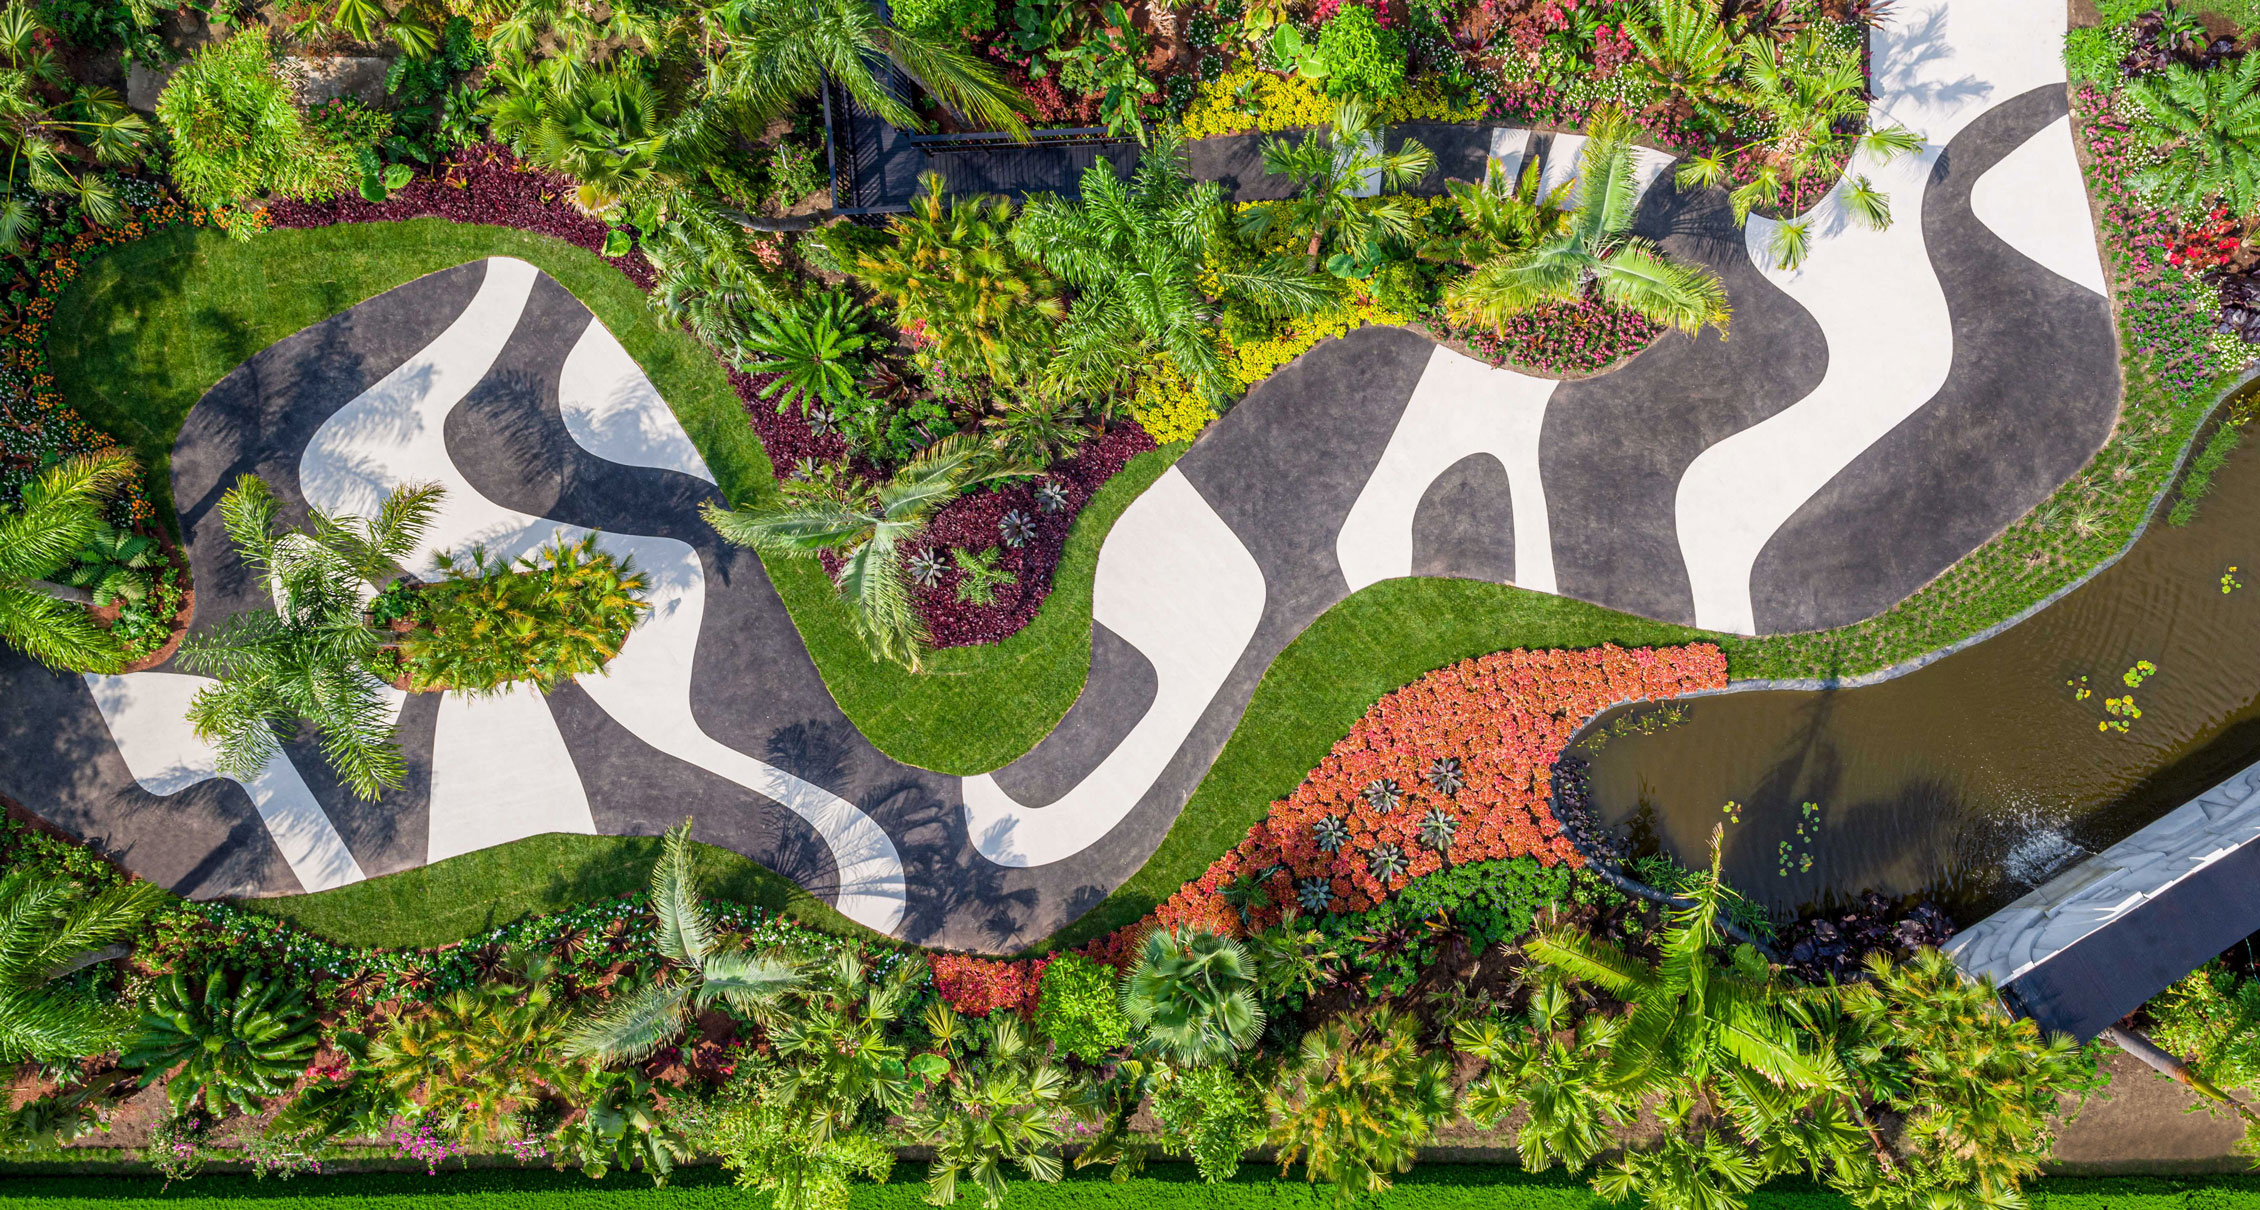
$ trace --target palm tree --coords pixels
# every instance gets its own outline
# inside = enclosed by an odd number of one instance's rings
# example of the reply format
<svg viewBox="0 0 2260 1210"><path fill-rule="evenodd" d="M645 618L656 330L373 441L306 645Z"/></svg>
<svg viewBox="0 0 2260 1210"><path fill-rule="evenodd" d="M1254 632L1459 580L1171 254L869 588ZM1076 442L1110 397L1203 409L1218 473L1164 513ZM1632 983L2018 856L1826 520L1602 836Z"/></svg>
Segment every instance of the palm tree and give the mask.
<svg viewBox="0 0 2260 1210"><path fill-rule="evenodd" d="M1310 1180L1325 1179L1336 1185L1336 1203L1346 1205L1358 1196L1388 1189L1388 1174L1408 1171L1420 1144L1453 1113L1455 1100L1448 1054L1420 1052L1417 1021L1385 1006L1364 1014L1339 1016L1307 1036L1272 1099L1278 1117L1271 1134L1283 1168L1302 1158Z"/></svg>
<svg viewBox="0 0 2260 1210"><path fill-rule="evenodd" d="M223 497L219 506L227 534L244 564L273 585L278 609L237 614L214 632L184 642L180 658L183 668L220 677L219 684L200 689L190 705L189 719L199 736L218 745L219 771L248 780L280 752L282 730L306 719L321 733L325 757L355 795L372 799L405 776L405 763L394 741L391 714L370 664L379 651L380 634L365 622L363 598L370 583L386 577L415 550L443 493L438 485L405 486L388 496L372 520L312 511L312 535L278 528L279 503L256 475L246 474Z"/></svg>
<svg viewBox="0 0 2260 1210"><path fill-rule="evenodd" d="M693 1009L721 1000L744 1012L800 981L799 971L787 960L716 947L714 925L702 903L689 836L689 820L668 832L650 880L650 901L658 923L658 949L671 965L670 978L613 1000L600 1011L582 1019L567 1034L563 1052L572 1057L593 1058L605 1064L639 1061L683 1033Z"/></svg>
<svg viewBox="0 0 2260 1210"><path fill-rule="evenodd" d="M17 510L0 514L0 639L49 667L62 670L108 673L123 668L129 659L124 643L94 621L84 606L33 587L33 582L64 574L88 540L102 530L104 500L133 481L137 471L132 459L115 450L67 458L24 485Z"/></svg>
<svg viewBox="0 0 2260 1210"><path fill-rule="evenodd" d="M0 1063L12 1064L26 1060L55 1063L101 1054L113 1048L131 1028L134 1014L102 1001L81 986L58 982L64 974L82 967L107 947L132 937L145 918L169 897L160 887L143 881L116 884L91 894L79 883L24 864L0 875Z"/></svg>
<svg viewBox="0 0 2260 1210"><path fill-rule="evenodd" d="M0 9L0 146L7 155L7 171L0 179L0 250L16 253L36 217L30 194L67 195L94 224L108 226L122 219L125 213L101 175L91 171L85 159L111 169L138 164L153 138L149 125L109 88L73 84L52 48L53 38L28 2L13 0ZM70 89L63 104L50 103L48 91Z"/></svg>
<svg viewBox="0 0 2260 1210"><path fill-rule="evenodd" d="M1594 119L1580 161L1583 196L1564 231L1530 249L1501 254L1446 290L1446 305L1455 318L1501 328L1515 316L1545 304L1573 303L1592 296L1692 334L1710 324L1724 333L1730 313L1723 284L1707 270L1673 261L1651 241L1629 235L1639 197L1628 123L1619 111L1605 111Z"/></svg>
<svg viewBox="0 0 2260 1210"><path fill-rule="evenodd" d="M1395 154L1382 151L1384 132L1366 102L1353 96L1340 102L1331 130L1322 136L1313 132L1293 142L1277 135L1266 139L1261 150L1266 173L1292 178L1301 192L1293 199L1250 207L1241 214L1242 230L1260 237L1277 228L1308 236L1307 264L1316 269L1323 247L1330 241L1339 250L1326 266L1338 276L1362 276L1378 258L1387 240L1411 242L1420 236L1420 217L1411 199L1398 192L1424 178L1434 165L1434 155L1417 141L1407 139ZM1370 178L1377 178L1383 196L1367 203L1359 197Z"/></svg>
<svg viewBox="0 0 2260 1210"><path fill-rule="evenodd" d="M1679 188L1725 186L1736 161L1754 157L1760 164L1750 179L1728 193L1738 223L1759 205L1784 206L1793 213L1804 210L1806 181L1825 169L1862 158L1879 163L1920 150L1922 138L1899 124L1871 127L1865 74L1859 57L1810 27L1785 44L1770 38L1752 38L1741 44L1747 105L1767 134L1740 145L1690 157L1674 176ZM1880 230L1891 224L1890 201L1864 174L1853 173L1840 197L1846 212L1864 227ZM1776 266L1794 269L1802 260L1809 238L1809 220L1792 218L1777 225L1770 251Z"/></svg>
<svg viewBox="0 0 2260 1210"><path fill-rule="evenodd" d="M1572 212L1566 203L1575 183L1567 180L1550 191L1543 188L1541 162L1533 157L1517 178L1509 178L1497 159L1487 160L1485 178L1480 184L1449 180L1445 186L1457 209L1460 230L1432 235L1419 249L1421 259L1474 266L1506 254L1526 251L1567 232Z"/></svg>
<svg viewBox="0 0 2260 1210"><path fill-rule="evenodd" d="M707 89L765 119L785 112L797 99L816 95L826 77L841 85L862 108L901 129L924 129L923 121L880 73L898 70L951 110L984 128L1026 137L1026 101L988 65L951 37L912 33L895 26L872 0L721 0L702 9L700 39L707 49Z"/></svg>
<svg viewBox="0 0 2260 1210"><path fill-rule="evenodd" d="M2219 204L2240 218L2260 209L2260 58L2248 55L2203 71L2175 61L2162 71L2129 78L2123 88L2136 107L2136 131L2151 144L2160 162L2135 174L2134 183L2147 199L2189 214Z"/></svg>
<svg viewBox="0 0 2260 1210"><path fill-rule="evenodd" d="M530 162L571 176L580 183L575 197L580 208L593 214L606 214L625 202L671 196L686 187L702 162L720 153L723 145L712 108L671 105L637 65L623 63L601 71L559 71L565 59L550 59L533 68L496 73L502 88L488 104L494 115L494 131Z"/></svg>
<svg viewBox="0 0 2260 1210"><path fill-rule="evenodd" d="M1013 383L1041 372L1064 313L1055 280L1016 250L1011 239L1012 202L997 196L949 197L938 173L921 176L922 193L889 224L895 241L860 256L854 271L869 287L895 301L902 317L921 328L917 338L932 344L935 355L954 371Z"/></svg>
<svg viewBox="0 0 2260 1210"><path fill-rule="evenodd" d="M1221 188L1213 182L1193 183L1186 171L1178 136L1164 130L1146 150L1127 182L1104 160L1085 170L1079 203L1042 193L1029 199L1012 230L1012 242L1022 255L1057 274L1079 291L1050 373L1054 385L1072 392L1111 392L1121 388L1152 354L1165 354L1212 405L1225 398L1226 380L1218 343L1216 308L1200 286L1212 249L1223 234L1225 208ZM1316 310L1331 300L1322 283L1289 266L1272 263L1247 271L1213 270L1218 287L1274 312Z"/></svg>
<svg viewBox="0 0 2260 1210"><path fill-rule="evenodd" d="M1016 1015L996 1012L983 1020L977 1046L969 1046L956 1014L945 1003L930 1007L924 1023L951 1065L946 1081L927 1097L924 1109L912 1118L912 1135L933 1146L928 1203L947 1206L957 1202L959 1177L968 1175L981 1192L984 1210L997 1210L1005 1193L1004 1167L1017 1166L1033 1180L1053 1184L1063 1171L1057 1149L1067 1136L1058 1123L1074 1090L1066 1073L1051 1060L1049 1045L1038 1045Z"/></svg>
<svg viewBox="0 0 2260 1210"><path fill-rule="evenodd" d="M1630 1121L1637 1107L1630 1098L1601 1081L1601 1069L1623 1019L1579 1010L1581 1006L1559 982L1547 981L1532 990L1527 1010L1519 1021L1462 1021L1453 1031L1454 1048L1487 1062L1486 1071L1466 1089L1468 1117L1489 1129L1523 1106L1528 1112L1517 1138L1517 1151L1525 1168L1536 1173L1558 1162L1571 1170L1583 1169L1613 1143L1613 1129Z"/></svg>
<svg viewBox="0 0 2260 1210"><path fill-rule="evenodd" d="M1640 54L1624 71L1662 97L1685 100L1697 115L1718 128L1731 127L1730 108L1747 103L1748 93L1731 79L1739 59L1733 39L1720 16L1717 0L1652 0L1645 20L1627 21L1622 28Z"/></svg>
<svg viewBox="0 0 2260 1210"><path fill-rule="evenodd" d="M1122 984L1123 1010L1140 1033L1139 1047L1183 1066L1200 1066L1225 1060L1256 1042L1266 1017L1255 995L1255 964L1243 945L1232 938L1184 926L1148 933L1138 960Z"/></svg>
<svg viewBox="0 0 2260 1210"><path fill-rule="evenodd" d="M842 557L836 583L849 607L851 625L864 640L874 658L895 660L918 672L926 634L911 597L903 562L935 513L970 486L989 479L1029 473L1025 467L986 465L980 443L963 433L936 443L875 488L836 473L785 481L780 501L736 511L708 502L703 511L707 520L725 540L767 553L807 557L822 551L839 551Z"/></svg>
<svg viewBox="0 0 2260 1210"><path fill-rule="evenodd" d="M561 1045L569 1016L551 988L552 965L539 956L521 956L516 974L525 982L489 982L455 990L431 1004L402 1015L369 1047L368 1058L373 1077L392 1094L419 1102L427 1116L448 1134L472 1143L522 1138L527 1113L543 1101L580 1082L579 1066L565 1060Z"/></svg>

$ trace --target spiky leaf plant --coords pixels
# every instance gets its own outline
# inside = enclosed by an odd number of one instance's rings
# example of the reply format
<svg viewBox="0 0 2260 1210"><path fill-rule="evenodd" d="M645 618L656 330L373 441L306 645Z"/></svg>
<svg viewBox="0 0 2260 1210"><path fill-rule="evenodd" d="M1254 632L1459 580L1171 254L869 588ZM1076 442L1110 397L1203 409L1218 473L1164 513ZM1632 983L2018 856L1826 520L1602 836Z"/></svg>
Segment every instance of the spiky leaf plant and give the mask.
<svg viewBox="0 0 2260 1210"><path fill-rule="evenodd" d="M144 1087L167 1075L166 1094L176 1117L198 1107L217 1118L231 1112L258 1113L265 1099L283 1093L295 1082L319 1044L319 1027L302 994L281 982L214 969L198 980L179 970L159 981L143 1019L140 1033L121 1058L122 1065L141 1069Z"/></svg>

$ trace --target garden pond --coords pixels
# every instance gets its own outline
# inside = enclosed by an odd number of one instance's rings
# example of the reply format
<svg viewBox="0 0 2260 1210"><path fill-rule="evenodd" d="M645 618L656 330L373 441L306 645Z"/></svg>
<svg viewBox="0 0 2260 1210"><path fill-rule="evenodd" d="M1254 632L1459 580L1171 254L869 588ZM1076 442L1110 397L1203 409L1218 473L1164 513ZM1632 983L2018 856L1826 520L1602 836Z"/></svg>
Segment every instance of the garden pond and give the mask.
<svg viewBox="0 0 2260 1210"><path fill-rule="evenodd" d="M1623 707L1596 720L1570 752L1590 762L1592 803L1602 822L1692 864L1703 863L1713 826L1724 825L1723 860L1729 883L1779 912L1843 901L1865 890L1931 899L1965 926L2260 759L2260 454L2246 445L2224 464L2191 523L2177 529L2158 519L2121 560L2021 625L1882 684L1833 690L1732 692L1675 705Z"/></svg>

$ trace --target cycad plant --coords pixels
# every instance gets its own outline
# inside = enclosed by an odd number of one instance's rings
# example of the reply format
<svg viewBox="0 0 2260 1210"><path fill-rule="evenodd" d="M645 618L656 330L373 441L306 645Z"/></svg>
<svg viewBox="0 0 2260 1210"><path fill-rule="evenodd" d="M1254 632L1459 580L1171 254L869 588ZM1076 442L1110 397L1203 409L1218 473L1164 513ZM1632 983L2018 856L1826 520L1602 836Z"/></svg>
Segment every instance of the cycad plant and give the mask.
<svg viewBox="0 0 2260 1210"><path fill-rule="evenodd" d="M1122 987L1123 1010L1136 1032L1138 1048L1184 1066L1198 1066L1225 1061L1255 1042L1263 1030L1265 1014L1255 994L1256 968L1245 947L1233 938L1184 926L1150 932Z"/></svg>
<svg viewBox="0 0 2260 1210"><path fill-rule="evenodd" d="M1261 151L1266 172L1294 180L1298 193L1293 199L1249 207L1240 214L1242 231L1258 238L1279 230L1307 240L1307 266L1316 269L1327 246L1335 248L1325 267L1338 276L1365 276L1378 261L1388 243L1416 243L1420 234L1419 211L1401 191L1425 177L1435 164L1433 153L1416 141L1407 138L1396 152L1384 152L1385 131L1363 98L1342 99L1328 133L1311 132L1293 142L1282 136L1267 137ZM1378 179L1380 197L1364 198L1359 195L1371 180Z"/></svg>
<svg viewBox="0 0 2260 1210"><path fill-rule="evenodd" d="M671 102L635 61L621 61L601 70L577 70L570 59L556 58L529 66L505 66L494 73L498 88L488 101L494 135L532 163L566 174L578 182L575 201L585 211L602 216L625 204L674 201L697 176L701 163L721 152L727 132L714 109Z"/></svg>
<svg viewBox="0 0 2260 1210"><path fill-rule="evenodd" d="M106 1001L83 981L64 978L104 948L132 937L148 914L168 897L161 887L145 882L124 883L93 891L73 880L39 870L27 862L0 874L0 1063L12 1064L27 1060L56 1063L105 1053L130 1031L135 1015Z"/></svg>
<svg viewBox="0 0 2260 1210"><path fill-rule="evenodd" d="M230 542L250 571L272 586L277 609L237 614L217 629L184 642L179 661L186 670L217 676L220 683L200 690L190 705L189 720L200 737L217 744L220 772L248 780L280 752L282 734L303 719L320 732L325 757L354 794L371 799L405 777L405 763L393 739L393 720L372 665L380 635L365 622L363 599L372 581L384 579L415 549L443 493L437 485L406 486L389 496L371 520L312 511L311 535L279 527L279 503L261 479L247 473L223 497L219 506Z"/></svg>
<svg viewBox="0 0 2260 1210"><path fill-rule="evenodd" d="M2241 218L2260 210L2260 57L2244 55L2203 71L2176 61L2161 71L2132 77L2123 86L2125 96L2133 102L2136 133L2149 145L2157 163L2138 172L2133 182L2149 201L2191 215L2219 205Z"/></svg>
<svg viewBox="0 0 2260 1210"><path fill-rule="evenodd" d="M760 397L775 400L780 410L791 405L805 413L811 406L836 407L854 398L865 355L876 341L861 330L862 309L842 291L823 289L799 304L774 314L757 314L743 342L743 369L750 374L771 373L777 376L759 390Z"/></svg>
<svg viewBox="0 0 2260 1210"><path fill-rule="evenodd" d="M1718 0L1651 0L1644 19L1627 20L1622 27L1639 54L1623 68L1625 74L1661 99L1683 105L1711 126L1723 129L1731 126L1735 108L1747 103L1748 94L1734 78L1741 57L1721 15Z"/></svg>
<svg viewBox="0 0 2260 1210"><path fill-rule="evenodd" d="M599 549L593 532L576 541L559 540L512 563L476 547L462 558L442 551L438 563L447 580L424 590L423 626L404 637L399 648L414 688L442 687L475 694L489 694L510 683L528 682L545 694L575 677L600 674L650 608L647 578L635 570L632 561Z"/></svg>
<svg viewBox="0 0 2260 1210"><path fill-rule="evenodd" d="M302 994L283 981L213 969L198 980L179 970L158 981L138 1036L121 1057L121 1065L141 1069L144 1087L167 1076L166 1092L176 1118L198 1108L216 1118L234 1112L257 1114L265 1099L280 1095L294 1084L319 1045L319 1027Z"/></svg>
<svg viewBox="0 0 2260 1210"><path fill-rule="evenodd" d="M576 1022L565 1038L564 1053L609 1065L640 1060L683 1033L692 1010L719 1001L748 1012L798 983L802 977L793 962L717 946L714 925L702 903L687 820L667 834L651 876L650 901L658 923L658 948L670 966L666 978L620 998Z"/></svg>
<svg viewBox="0 0 2260 1210"><path fill-rule="evenodd" d="M1042 371L1064 310L1057 281L1015 249L1010 236L1013 214L1012 202L997 196L948 197L940 174L928 173L921 178L922 192L889 225L894 240L861 256L853 269L857 276L896 305L900 317L952 372L1009 382L1026 381Z"/></svg>
<svg viewBox="0 0 2260 1210"><path fill-rule="evenodd" d="M1027 473L1026 468L985 460L983 447L969 435L957 435L936 443L875 487L836 473L786 481L778 502L735 510L707 504L703 514L725 540L765 552L804 557L831 550L842 556L836 583L848 606L851 624L876 659L894 660L917 672L928 636L912 600L904 563L934 514L969 487L988 479Z"/></svg>
<svg viewBox="0 0 2260 1210"><path fill-rule="evenodd" d="M0 639L45 665L60 670L106 673L123 668L129 659L124 643L93 620L83 606L37 588L33 583L67 575L79 552L106 524L103 513L106 500L135 479L136 465L121 452L69 457L25 484L15 511L0 511Z"/></svg>
<svg viewBox="0 0 2260 1210"><path fill-rule="evenodd" d="M7 171L0 179L0 250L17 253L36 218L32 198L40 194L68 197L95 224L109 226L124 218L124 209L96 167L125 168L138 164L153 138L147 121L127 107L112 89L73 83L54 52L55 41L28 2L13 0L0 9L0 147L6 151ZM60 91L66 98L58 103L49 99Z"/></svg>
<svg viewBox="0 0 2260 1210"><path fill-rule="evenodd" d="M1724 332L1730 313L1723 283L1707 270L1674 261L1651 241L1629 235L1639 198L1628 120L1612 109L1595 117L1580 157L1582 196L1564 231L1529 248L1507 252L1484 263L1445 291L1446 307L1457 320L1499 328L1518 315L1547 304L1571 304L1594 298L1690 333L1712 324Z"/></svg>
<svg viewBox="0 0 2260 1210"><path fill-rule="evenodd" d="M957 1203L960 1179L970 1179L979 1191L984 1210L997 1210L1006 1192L1005 1168L1017 1167L1034 1181L1057 1182L1063 1170L1057 1147L1067 1138L1062 1126L1074 1089L1072 1080L1015 1014L996 1012L971 1029L944 1003L930 1007L925 1022L950 1070L911 1119L913 1135L933 1146L927 1202L945 1206Z"/></svg>
<svg viewBox="0 0 2260 1210"><path fill-rule="evenodd" d="M1307 1036L1271 1100L1276 1119L1271 1134L1282 1168L1301 1160L1310 1179L1332 1182L1338 1206L1389 1188L1388 1174L1409 1170L1420 1144L1453 1114L1456 1100L1447 1052L1421 1052L1418 1022L1387 1007L1338 1016Z"/></svg>
<svg viewBox="0 0 2260 1210"><path fill-rule="evenodd" d="M1288 264L1268 263L1249 269L1205 269L1225 235L1223 194L1215 182L1194 183L1184 169L1180 141L1166 130L1146 149L1134 174L1126 181L1104 160L1085 170L1079 202L1041 193L1029 199L1011 233L1015 248L1071 284L1078 292L1050 371L1051 385L1067 393L1110 393L1124 386L1151 356L1164 353L1211 404L1222 401L1227 385L1218 339L1216 301L1204 293L1202 283L1208 275L1222 293L1243 298L1261 310L1291 314L1315 309L1332 300L1322 281Z"/></svg>

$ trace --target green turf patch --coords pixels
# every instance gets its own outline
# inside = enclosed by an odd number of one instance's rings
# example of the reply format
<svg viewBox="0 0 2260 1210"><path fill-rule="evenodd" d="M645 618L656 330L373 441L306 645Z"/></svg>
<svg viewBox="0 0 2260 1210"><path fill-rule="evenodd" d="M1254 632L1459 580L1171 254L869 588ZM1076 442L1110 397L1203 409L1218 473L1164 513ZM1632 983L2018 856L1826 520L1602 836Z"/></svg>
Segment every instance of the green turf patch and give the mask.
<svg viewBox="0 0 2260 1210"><path fill-rule="evenodd" d="M546 834L315 894L241 901L244 910L289 920L329 939L360 946L391 949L439 947L475 936L520 918L643 891L661 848L661 838ZM828 933L874 938L878 935L842 915L789 880L732 851L702 844L694 846L704 893L713 898L754 905Z"/></svg>

